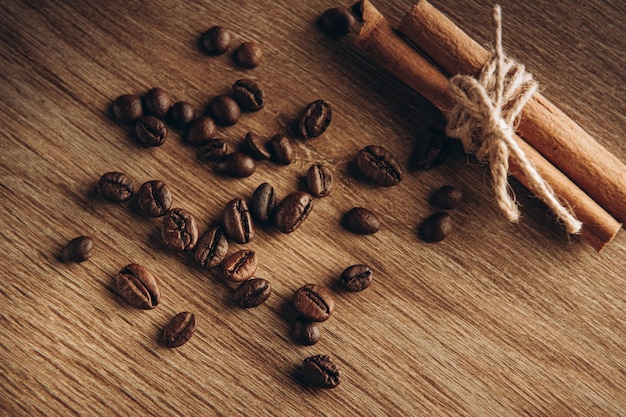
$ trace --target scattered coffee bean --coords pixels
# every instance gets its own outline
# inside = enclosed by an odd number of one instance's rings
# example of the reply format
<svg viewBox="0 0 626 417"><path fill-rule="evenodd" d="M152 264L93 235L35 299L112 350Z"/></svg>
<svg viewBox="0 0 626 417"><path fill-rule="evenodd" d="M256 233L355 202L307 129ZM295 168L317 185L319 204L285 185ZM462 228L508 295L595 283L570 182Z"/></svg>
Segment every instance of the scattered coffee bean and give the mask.
<svg viewBox="0 0 626 417"><path fill-rule="evenodd" d="M357 21L347 8L341 7L334 7L336 8L327 9L318 19L316 23L321 30L327 35L333 38L339 38L348 34Z"/></svg>
<svg viewBox="0 0 626 417"><path fill-rule="evenodd" d="M229 176L235 178L243 178L251 176L256 171L256 162L252 157L242 152L233 152L221 159L217 165L216 170L223 175Z"/></svg>
<svg viewBox="0 0 626 417"><path fill-rule="evenodd" d="M224 126L231 126L237 123L241 115L241 110L238 104L232 97L225 95L218 95L209 102L207 109L208 114L214 119L217 124Z"/></svg>
<svg viewBox="0 0 626 417"><path fill-rule="evenodd" d="M209 161L217 161L222 159L226 157L230 150L228 144L225 140L217 138L212 138L214 139L209 139L205 142L200 151L201 157Z"/></svg>
<svg viewBox="0 0 626 417"><path fill-rule="evenodd" d="M169 247L180 252L192 250L196 245L198 238L198 232L196 220L192 213L185 209L181 208L173 208L166 213L163 219L161 227L161 235L164 243Z"/></svg>
<svg viewBox="0 0 626 417"><path fill-rule="evenodd" d="M259 306L267 300L271 294L271 284L268 280L261 278L253 278L243 282L236 290L234 298L237 305L243 308L251 308Z"/></svg>
<svg viewBox="0 0 626 417"><path fill-rule="evenodd" d="M431 204L437 207L448 210L456 208L460 203L462 199L462 192L457 188L453 186L443 186L434 192L431 197Z"/></svg>
<svg viewBox="0 0 626 417"><path fill-rule="evenodd" d="M259 160L269 159L271 157L271 153L267 141L259 135L253 132L247 132L245 139L245 144L247 149L252 157Z"/></svg>
<svg viewBox="0 0 626 417"><path fill-rule="evenodd" d="M172 205L172 194L168 186L160 180L153 180L145 183L139 188L137 202L140 209L143 214L149 217L159 217L165 215Z"/></svg>
<svg viewBox="0 0 626 417"><path fill-rule="evenodd" d="M89 236L80 236L73 239L62 249L61 253L61 257L63 261L68 262L81 262L85 261L91 257L94 243L94 239Z"/></svg>
<svg viewBox="0 0 626 417"><path fill-rule="evenodd" d="M202 116L194 120L187 131L185 137L188 144L195 145L201 145L214 138L217 132L217 127L214 120L210 117Z"/></svg>
<svg viewBox="0 0 626 417"><path fill-rule="evenodd" d="M297 290L294 295L293 299L293 303L296 310L302 317L302 318L317 322L321 322L327 320L333 311L334 307L334 300L329 290L322 286L315 284L307 284Z"/></svg>
<svg viewBox="0 0 626 417"><path fill-rule="evenodd" d="M179 347L188 342L196 331L197 325L195 315L189 312L181 312L174 316L163 329L163 343L166 347L173 348Z"/></svg>
<svg viewBox="0 0 626 417"><path fill-rule="evenodd" d="M223 213L223 227L228 237L236 243L244 244L250 242L254 237L255 231L250 212L247 203L242 198L235 198L226 204Z"/></svg>
<svg viewBox="0 0 626 417"><path fill-rule="evenodd" d="M135 263L127 265L121 269L116 278L116 285L119 295L127 301L132 306L142 309L152 309L158 305L160 298L160 294L155 277L147 268Z"/></svg>
<svg viewBox="0 0 626 417"><path fill-rule="evenodd" d="M360 150L356 157L356 163L359 170L363 176L379 185L386 186L393 186L398 184L402 180L403 174L402 168L395 157L387 150L381 146L371 145Z"/></svg>
<svg viewBox="0 0 626 417"><path fill-rule="evenodd" d="M260 47L257 43L253 42L244 42L236 49L235 54L235 59L237 63L241 66L245 68L254 68L260 65L262 61L263 57L262 51Z"/></svg>
<svg viewBox="0 0 626 417"><path fill-rule="evenodd" d="M169 93L160 88L156 87L148 91L143 98L144 107L146 114L154 116L160 119L164 119L171 107L173 102Z"/></svg>
<svg viewBox="0 0 626 417"><path fill-rule="evenodd" d="M341 277L341 283L346 290L350 292L359 292L369 287L372 281L372 271L367 265L361 264L357 264L349 267L344 270Z"/></svg>
<svg viewBox="0 0 626 417"><path fill-rule="evenodd" d="M113 103L112 110L114 115L117 120L123 123L131 123L143 116L143 108L141 98L137 95L127 94L119 96Z"/></svg>
<svg viewBox="0 0 626 417"><path fill-rule="evenodd" d="M263 223L267 223L271 218L276 205L275 189L268 183L262 183L256 188L251 197L250 210L253 220Z"/></svg>
<svg viewBox="0 0 626 417"><path fill-rule="evenodd" d="M239 105L242 110L246 111L255 112L261 110L265 104L265 94L263 89L255 82L249 79L240 79L235 82L232 88L232 93L233 97Z"/></svg>
<svg viewBox="0 0 626 417"><path fill-rule="evenodd" d="M450 140L442 130L433 128L428 130L420 140L415 141L415 146L414 153L411 159L410 164L411 168L421 170L429 170L442 164L445 160L450 150Z"/></svg>
<svg viewBox="0 0 626 417"><path fill-rule="evenodd" d="M423 242L433 243L441 241L447 237L452 230L453 224L451 216L445 212L437 212L425 219L418 227L418 235Z"/></svg>
<svg viewBox="0 0 626 417"><path fill-rule="evenodd" d="M294 322L293 329L293 335L297 342L303 345L308 346L316 344L319 340L321 335L320 332L319 325L315 322L305 319L299 318Z"/></svg>
<svg viewBox="0 0 626 417"><path fill-rule="evenodd" d="M342 224L345 229L353 233L363 235L373 234L379 231L381 226L380 221L374 212L362 207L354 207L344 214L342 220Z"/></svg>
<svg viewBox="0 0 626 417"><path fill-rule="evenodd" d="M258 265L258 261L256 253L253 250L243 249L232 254L225 259L222 265L222 271L225 279L232 282L241 282L250 279L256 272Z"/></svg>
<svg viewBox="0 0 626 417"><path fill-rule="evenodd" d="M306 358L303 362L302 369L303 377L306 383L311 386L321 388L335 388L340 384L341 378L341 373L339 368L329 356L325 355L317 355Z"/></svg>
<svg viewBox="0 0 626 417"><path fill-rule="evenodd" d="M279 203L274 212L273 218L274 220L274 224L279 231L283 233L290 233L296 230L309 215L313 207L313 198L309 193L299 192L293 192L288 195Z"/></svg>
<svg viewBox="0 0 626 417"><path fill-rule="evenodd" d="M307 173L307 183L309 190L313 196L320 198L329 195L333 185L333 175L331 170L327 167L321 164L315 164L310 166Z"/></svg>
<svg viewBox="0 0 626 417"><path fill-rule="evenodd" d="M136 123L136 133L139 140L144 146L151 147L161 146L167 138L167 129L165 124L158 117L147 115L149 116L142 116Z"/></svg>
<svg viewBox="0 0 626 417"><path fill-rule="evenodd" d="M219 266L226 256L228 251L229 245L225 234L221 226L215 225L202 235L197 244L195 249L194 258L197 264L203 268L210 269Z"/></svg>
<svg viewBox="0 0 626 417"><path fill-rule="evenodd" d="M204 33L201 38L201 48L207 53L211 55L219 55L225 53L230 48L231 42L231 37L229 31L225 28L221 26L213 26Z"/></svg>
<svg viewBox="0 0 626 417"><path fill-rule="evenodd" d="M331 123L332 113L332 109L331 104L323 100L317 100L307 105L299 119L298 124L298 131L302 138L307 139L315 138L321 136L327 129Z"/></svg>
<svg viewBox="0 0 626 417"><path fill-rule="evenodd" d="M99 193L105 198L111 201L118 202L123 202L129 200L132 196L134 192L134 188L132 180L126 174L119 172L110 172L103 174L99 181L98 186Z"/></svg>
<svg viewBox="0 0 626 417"><path fill-rule="evenodd" d="M173 126L180 129L185 128L191 124L195 120L196 116L196 109L192 105L188 103L183 101L179 101L172 105L169 112L168 117L169 123Z"/></svg>
<svg viewBox="0 0 626 417"><path fill-rule="evenodd" d="M287 136L281 134L277 134L272 137L270 142L270 146L275 162L281 165L290 165L294 161L295 157L295 150L293 145L291 141Z"/></svg>

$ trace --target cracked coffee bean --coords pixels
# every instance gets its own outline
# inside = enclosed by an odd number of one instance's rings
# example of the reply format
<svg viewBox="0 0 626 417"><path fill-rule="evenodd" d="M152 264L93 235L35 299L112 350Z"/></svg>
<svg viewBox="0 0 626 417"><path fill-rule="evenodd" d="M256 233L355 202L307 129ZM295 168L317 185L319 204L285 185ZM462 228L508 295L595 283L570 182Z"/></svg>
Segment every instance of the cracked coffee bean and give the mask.
<svg viewBox="0 0 626 417"><path fill-rule="evenodd" d="M425 219L418 227L418 234L421 240L428 243L435 243L443 240L451 233L453 225L451 216L445 212L437 212Z"/></svg>
<svg viewBox="0 0 626 417"><path fill-rule="evenodd" d="M239 105L242 110L252 112L260 111L265 105L265 94L263 89L259 85L259 84L249 79L239 79L232 85L232 96Z"/></svg>
<svg viewBox="0 0 626 417"><path fill-rule="evenodd" d="M127 265L121 269L116 278L116 283L117 291L121 297L125 299L132 306L142 309L152 309L158 305L160 298L160 294L155 277L147 268L135 263Z"/></svg>
<svg viewBox="0 0 626 417"><path fill-rule="evenodd" d="M156 87L148 91L143 97L144 107L146 114L154 116L160 119L164 119L172 105L172 99L169 93L160 88Z"/></svg>
<svg viewBox="0 0 626 417"><path fill-rule="evenodd" d="M62 249L61 253L61 257L64 262L81 262L85 261L91 257L94 243L94 239L89 236L80 236L73 239Z"/></svg>
<svg viewBox="0 0 626 417"><path fill-rule="evenodd" d="M171 348L180 347L189 341L195 332L197 325L195 315L189 312L181 312L174 316L163 329L162 341L165 346Z"/></svg>
<svg viewBox="0 0 626 417"><path fill-rule="evenodd" d="M172 203L172 194L168 186L160 180L153 180L145 183L139 188L137 202L141 212L148 217L160 217L166 214L171 207Z"/></svg>
<svg viewBox="0 0 626 417"><path fill-rule="evenodd" d="M131 123L136 122L139 118L143 116L143 107L141 99L138 95L130 94L120 95L113 103L112 110L114 115L117 120L123 123Z"/></svg>
<svg viewBox="0 0 626 417"><path fill-rule="evenodd" d="M330 194L334 181L332 171L327 167L322 164L314 164L308 169L306 178L309 191L310 191L313 196L320 198L324 197Z"/></svg>
<svg viewBox="0 0 626 417"><path fill-rule="evenodd" d="M293 336L296 340L296 341L302 345L308 346L316 344L319 340L321 336L319 325L315 322L301 318L299 318L294 322L293 329Z"/></svg>
<svg viewBox="0 0 626 417"><path fill-rule="evenodd" d="M276 228L283 233L290 233L296 230L308 216L312 210L313 206L313 200L312 196L304 192L293 192L288 195L279 203L274 212L273 221Z"/></svg>
<svg viewBox="0 0 626 417"><path fill-rule="evenodd" d="M293 298L293 303L296 310L302 318L317 322L321 322L327 320L333 311L334 307L334 300L329 290L322 286L315 284L307 284L296 291Z"/></svg>
<svg viewBox="0 0 626 417"><path fill-rule="evenodd" d="M224 139L214 138L206 141L201 148L200 152L200 156L204 159L208 161L217 161L221 160L227 156L230 150L228 143Z"/></svg>
<svg viewBox="0 0 626 417"><path fill-rule="evenodd" d="M226 256L228 251L229 245L225 233L221 226L215 225L202 235L197 244L195 249L194 258L197 264L203 268L210 269L219 266Z"/></svg>
<svg viewBox="0 0 626 417"><path fill-rule="evenodd" d="M253 308L259 306L267 300L271 294L272 289L271 284L268 280L261 278L253 278L245 281L236 289L234 297L235 303L242 308Z"/></svg>
<svg viewBox="0 0 626 417"><path fill-rule="evenodd" d="M362 207L354 207L344 214L342 220L342 224L345 229L353 233L363 235L373 234L379 231L381 226L380 221L374 212Z"/></svg>
<svg viewBox="0 0 626 417"><path fill-rule="evenodd" d="M255 190L251 198L250 209L251 214L254 220L263 223L267 223L271 218L276 205L275 189L268 183L261 183Z"/></svg>
<svg viewBox="0 0 626 417"><path fill-rule="evenodd" d="M99 181L98 186L99 193L106 199L115 202L123 202L129 200L132 196L134 192L134 188L132 180L126 174L119 172L110 172L103 174Z"/></svg>
<svg viewBox="0 0 626 417"><path fill-rule="evenodd" d="M382 186L393 186L398 184L402 180L403 172L401 166L395 157L387 150L381 146L371 145L360 150L356 157L356 165L363 176L375 183Z"/></svg>
<svg viewBox="0 0 626 417"><path fill-rule="evenodd" d="M243 178L251 176L256 171L256 162L252 157L242 152L234 152L227 155L218 162L216 169L220 174L235 178Z"/></svg>
<svg viewBox="0 0 626 417"><path fill-rule="evenodd" d="M335 388L340 384L341 378L341 373L339 368L333 360L328 355L316 355L304 359L302 367L302 374L304 379L307 384L313 387L324 388Z"/></svg>
<svg viewBox="0 0 626 417"><path fill-rule="evenodd" d="M198 238L198 231L195 217L188 210L181 208L173 208L166 213L163 219L161 227L161 233L162 239L166 246L180 252L192 250L196 245Z"/></svg>
<svg viewBox="0 0 626 417"><path fill-rule="evenodd" d="M301 137L305 139L311 139L321 136L327 129L331 123L332 115L332 109L331 104L323 100L317 100L307 105L298 122L298 131Z"/></svg>
<svg viewBox="0 0 626 417"><path fill-rule="evenodd" d="M457 188L453 186L443 186L437 190L433 193L430 199L431 204L437 207L444 209L450 210L456 208L460 203L462 199L462 192Z"/></svg>
<svg viewBox="0 0 626 417"><path fill-rule="evenodd" d="M361 264L356 264L345 269L342 274L341 279L342 286L349 292L358 292L363 290L370 286L373 278L371 269L367 265Z"/></svg>
<svg viewBox="0 0 626 417"><path fill-rule="evenodd" d="M207 53L211 55L220 55L225 53L230 48L231 42L231 36L229 32L225 27L219 26L213 26L206 31L202 36L200 41L202 49Z"/></svg>
<svg viewBox="0 0 626 417"><path fill-rule="evenodd" d="M244 244L250 242L254 237L255 231L250 212L247 203L242 198L235 198L226 204L224 209L222 218L224 230L229 238L236 243Z"/></svg>
<svg viewBox="0 0 626 417"><path fill-rule="evenodd" d="M258 266L258 261L256 252L246 249L242 249L232 254L226 258L222 264L222 270L223 276L227 281L236 282L238 283L250 279L255 273Z"/></svg>
<svg viewBox="0 0 626 417"><path fill-rule="evenodd" d="M139 140L144 146L153 147L161 146L167 138L167 129L165 124L159 119L157 117L148 115L140 118L136 123L136 134Z"/></svg>

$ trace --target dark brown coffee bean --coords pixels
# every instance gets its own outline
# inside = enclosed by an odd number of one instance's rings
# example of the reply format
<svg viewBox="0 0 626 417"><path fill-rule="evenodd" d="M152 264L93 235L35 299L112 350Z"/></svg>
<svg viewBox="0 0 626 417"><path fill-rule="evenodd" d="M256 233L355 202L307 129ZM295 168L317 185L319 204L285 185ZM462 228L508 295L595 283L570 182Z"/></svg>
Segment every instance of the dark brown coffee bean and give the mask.
<svg viewBox="0 0 626 417"><path fill-rule="evenodd" d="M153 147L159 146L163 144L167 137L167 129L165 124L161 120L154 116L142 116L136 123L136 133L139 140L144 146Z"/></svg>
<svg viewBox="0 0 626 417"><path fill-rule="evenodd" d="M132 306L142 309L152 309L158 305L160 299L160 295L155 276L149 270L142 266L137 264L129 264L120 270L116 278L116 285L119 295L127 301Z"/></svg>
<svg viewBox="0 0 626 417"><path fill-rule="evenodd" d="M298 122L298 131L302 138L309 139L321 136L327 129L331 123L332 113L332 109L331 104L323 100L317 100L307 105Z"/></svg>
<svg viewBox="0 0 626 417"><path fill-rule="evenodd" d="M231 37L229 31L225 28L221 26L213 26L204 33L201 38L201 45L203 50L210 55L219 55L225 53L230 48L231 42Z"/></svg>
<svg viewBox="0 0 626 417"><path fill-rule="evenodd" d="M195 315L189 312L182 312L174 316L163 329L163 343L166 347L173 348L179 347L188 342L196 331L197 325Z"/></svg>
<svg viewBox="0 0 626 417"><path fill-rule="evenodd" d="M198 238L198 230L195 218L188 210L180 208L173 208L164 215L161 227L161 235L164 243L169 247L180 252L192 250L196 245Z"/></svg>
<svg viewBox="0 0 626 417"><path fill-rule="evenodd" d="M256 171L256 161L250 156L241 152L233 152L221 159L217 165L216 170L223 175L235 178L243 178L251 176Z"/></svg>
<svg viewBox="0 0 626 417"><path fill-rule="evenodd" d="M319 340L321 335L319 325L315 322L305 319L299 318L294 322L293 329L293 335L297 342L303 345L308 346L316 344Z"/></svg>
<svg viewBox="0 0 626 417"><path fill-rule="evenodd" d="M449 210L457 207L460 203L462 199L462 192L457 188L453 186L443 186L437 190L433 193L430 200L432 205L440 208Z"/></svg>
<svg viewBox="0 0 626 417"><path fill-rule="evenodd" d="M89 236L80 236L71 240L63 249L61 253L61 257L63 261L68 262L83 262L91 257L94 243L94 239Z"/></svg>
<svg viewBox="0 0 626 417"><path fill-rule="evenodd" d="M429 170L442 164L445 160L450 151L450 140L443 131L432 128L427 131L420 139L415 142L415 148L410 163L411 169L424 170Z"/></svg>
<svg viewBox="0 0 626 417"><path fill-rule="evenodd" d="M349 267L344 270L341 277L341 283L346 290L350 292L358 292L363 290L370 286L373 278L371 269L367 265L361 264L357 264Z"/></svg>
<svg viewBox="0 0 626 417"><path fill-rule="evenodd" d="M235 59L237 63L241 66L245 68L254 68L260 65L262 61L263 57L262 51L260 47L257 43L253 42L244 42L236 49L235 54Z"/></svg>
<svg viewBox="0 0 626 417"><path fill-rule="evenodd" d="M237 102L242 110L246 111L255 112L261 110L265 104L265 94L263 89L255 82L249 79L240 79L235 82L232 88L232 93L233 97Z"/></svg>
<svg viewBox="0 0 626 417"><path fill-rule="evenodd" d="M149 217L159 217L165 215L172 205L172 194L168 186L161 181L153 180L142 184L138 191L138 198L137 202L140 209L143 214Z"/></svg>
<svg viewBox="0 0 626 417"><path fill-rule="evenodd" d="M447 237L452 230L453 224L451 216L445 212L437 212L425 219L418 227L418 234L421 240L429 243L433 243L441 241Z"/></svg>
<svg viewBox="0 0 626 417"><path fill-rule="evenodd" d="M253 158L260 160L268 159L272 156L269 148L269 143L263 138L259 135L253 132L247 132L245 139L245 144L248 151Z"/></svg>
<svg viewBox="0 0 626 417"><path fill-rule="evenodd" d="M169 123L173 126L180 129L185 128L191 124L195 120L196 116L196 109L192 105L184 101L180 101L173 104L169 111L168 118Z"/></svg>
<svg viewBox="0 0 626 417"><path fill-rule="evenodd" d="M309 190L313 196L320 198L329 195L333 185L333 175L331 170L327 167L321 164L314 164L308 169L307 176L307 183Z"/></svg>
<svg viewBox="0 0 626 417"><path fill-rule="evenodd" d="M164 119L171 107L173 102L169 93L160 88L156 87L148 91L143 98L144 107L146 114L154 116L160 119Z"/></svg>
<svg viewBox="0 0 626 417"><path fill-rule="evenodd" d="M302 317L302 318L317 322L321 322L327 320L333 311L335 303L330 291L324 287L316 284L307 284L296 291L293 298L293 303L296 310Z"/></svg>
<svg viewBox="0 0 626 417"><path fill-rule="evenodd" d="M195 248L194 258L197 264L203 268L210 269L219 266L226 256L228 251L229 245L225 234L221 226L215 225L210 228L199 240Z"/></svg>
<svg viewBox="0 0 626 417"><path fill-rule="evenodd" d="M324 388L335 388L340 384L341 378L341 373L339 368L333 360L328 355L316 355L307 358L303 361L302 370L302 374L304 379L307 384L313 387Z"/></svg>
<svg viewBox="0 0 626 417"><path fill-rule="evenodd" d="M227 142L223 139L214 138L206 141L200 150L200 154L202 158L210 161L217 161L222 159L228 155L230 148Z"/></svg>
<svg viewBox="0 0 626 417"><path fill-rule="evenodd" d="M227 203L223 212L223 227L228 237L233 241L237 243L244 244L250 242L254 237L255 231L250 212L247 204L242 198L236 198Z"/></svg>
<svg viewBox="0 0 626 417"><path fill-rule="evenodd" d="M281 134L277 134L272 137L270 142L270 146L275 162L281 165L290 165L294 161L295 157L295 150L291 140L286 136Z"/></svg>
<svg viewBox="0 0 626 417"><path fill-rule="evenodd" d="M241 115L241 110L238 104L232 97L225 95L218 95L210 101L207 107L207 112L215 121L218 125L225 126L231 126L237 123Z"/></svg>
<svg viewBox="0 0 626 417"><path fill-rule="evenodd" d="M143 116L143 108L141 98L137 95L127 94L119 96L113 103L112 110L114 115L117 120L123 123L131 123Z"/></svg>
<svg viewBox="0 0 626 417"><path fill-rule="evenodd" d="M118 202L128 201L132 196L134 192L134 188L132 180L126 174L119 172L110 172L103 174L99 181L98 186L99 193L105 198L111 201Z"/></svg>
<svg viewBox="0 0 626 417"><path fill-rule="evenodd" d="M313 207L313 199L310 194L303 192L292 192L281 201L276 208L273 216L274 224L279 231L283 233L290 233L296 230L309 215Z"/></svg>
<svg viewBox="0 0 626 417"><path fill-rule="evenodd" d="M261 278L252 278L242 283L235 292L234 299L237 305L243 308L251 308L259 306L267 300L271 294L272 289L271 284L268 280Z"/></svg>
<svg viewBox="0 0 626 417"><path fill-rule="evenodd" d="M256 253L252 250L242 249L232 254L224 260L222 267L223 277L227 280L233 282L241 282L250 279L256 272L258 265L258 261Z"/></svg>
<svg viewBox="0 0 626 417"><path fill-rule="evenodd" d="M194 120L187 130L185 137L188 144L195 145L202 145L214 138L217 132L217 127L214 120L210 117L202 116Z"/></svg>
<svg viewBox="0 0 626 417"><path fill-rule="evenodd" d="M403 170L395 157L391 153L381 146L370 145L359 151L356 157L356 163L359 170L363 176L379 185L386 186L393 186L398 184L402 180L403 174Z"/></svg>
<svg viewBox="0 0 626 417"><path fill-rule="evenodd" d="M262 183L254 191L251 199L250 210L253 220L263 223L267 223L271 218L276 205L276 198L274 188L268 183Z"/></svg>
<svg viewBox="0 0 626 417"><path fill-rule="evenodd" d="M349 10L343 7L337 7L328 9L320 16L316 22L319 28L327 35L333 38L339 38L348 34L353 26L355 25L356 21L355 17L351 14Z"/></svg>
<svg viewBox="0 0 626 417"><path fill-rule="evenodd" d="M342 220L342 224L345 229L353 233L362 235L373 234L380 230L381 225L380 221L374 212L362 207L354 207L344 214Z"/></svg>

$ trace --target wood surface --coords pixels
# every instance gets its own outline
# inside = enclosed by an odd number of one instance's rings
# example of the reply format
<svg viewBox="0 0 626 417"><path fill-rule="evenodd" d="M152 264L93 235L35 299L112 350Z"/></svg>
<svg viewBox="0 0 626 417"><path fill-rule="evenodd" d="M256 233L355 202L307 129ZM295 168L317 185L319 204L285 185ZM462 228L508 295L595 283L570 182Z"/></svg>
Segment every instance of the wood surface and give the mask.
<svg viewBox="0 0 626 417"><path fill-rule="evenodd" d="M441 115L426 101L388 73L367 61L352 45L327 38L313 26L318 14L339 4L326 1L112 1L10 0L0 3L0 162L1 233L3 248L0 261L0 413L9 416L129 416L133 415L228 416L468 415L485 416L626 416L626 235L622 232L599 254L576 237L568 237L544 206L513 181L523 215L520 224L508 224L500 215L491 193L488 171L456 148L444 166L423 173L408 170L399 186L381 189L356 178L350 161L358 150L369 144L385 145L408 167L409 155L429 126L441 124ZM623 0L541 2L503 0L504 44L508 54L521 59L540 81L543 93L621 160L626 162L625 7ZM302 187L301 177L313 162L323 162L333 168L337 182L331 196L316 200L311 216L291 235L263 227L248 245L230 245L255 249L261 262L257 275L271 280L275 291L265 305L245 311L232 305L232 293L215 275L192 266L189 254L173 254L159 242L159 220L142 218L130 205L105 202L94 189L101 174L115 170L126 172L139 184L157 178L171 186L176 206L190 209L203 229L218 219L225 203L235 197L249 198L258 184L270 181L281 196ZM156 85L200 108L242 76L257 80L267 90L267 106L219 134L235 144L251 129L267 136L285 132L304 106L319 97L331 102L335 111L330 129L320 138L297 143L297 161L285 168L263 161L249 179L220 178L174 130L162 148L145 149L135 141L127 128L108 117L108 107L119 94L143 92ZM290 334L290 299L295 289L308 282L329 286L336 298L336 311L322 326L322 338L316 346L299 346ZM163 301L151 312L130 308L115 292L113 281L118 270L131 261L143 264L158 276ZM464 203L452 213L455 230L439 244L422 244L415 235L418 222L436 210L427 203L430 191L450 183L464 191ZM236 43L251 39L263 46L264 62L254 70L240 70L228 56L208 57L197 48L200 34L215 23L229 27ZM470 0L432 1L481 44L488 44L491 4ZM304 357L319 353L331 355L343 370L342 383L332 391L304 387L297 371ZM181 311L193 311L199 328L188 344L173 350L159 345L157 336L170 317ZM353 236L338 225L343 212L360 205L379 213L383 226L375 236ZM371 287L360 293L344 293L336 283L343 269L355 263L369 263L376 277ZM97 240L92 258L81 264L61 263L57 254L70 239L86 233ZM374 3L391 22L397 22L412 5L410 0Z"/></svg>

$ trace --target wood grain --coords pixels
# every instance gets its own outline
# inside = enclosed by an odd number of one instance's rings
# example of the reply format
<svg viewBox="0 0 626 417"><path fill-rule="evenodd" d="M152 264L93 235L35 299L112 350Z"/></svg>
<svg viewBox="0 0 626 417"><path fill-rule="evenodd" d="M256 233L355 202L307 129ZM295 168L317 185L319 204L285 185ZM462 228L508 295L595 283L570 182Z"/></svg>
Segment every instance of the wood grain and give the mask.
<svg viewBox="0 0 626 417"><path fill-rule="evenodd" d="M511 225L501 218L490 193L488 173L456 149L445 165L428 172L408 172L398 187L380 188L364 183L353 175L352 156L366 144L383 144L407 166L414 145L429 126L441 123L441 117L429 103L343 42L330 40L316 30L314 20L331 2L166 1L11 1L0 4L0 118L3 127L0 145L0 232L4 248L0 258L0 411L6 416L253 415L538 415L626 416L626 286L626 238L622 232L600 255L576 238L569 239L539 202L513 183L524 214L521 224ZM523 61L544 86L542 92L621 160L626 161L625 122L625 8L622 1L507 2L503 1L506 51ZM223 204L235 197L249 198L256 185L268 180L281 196L301 187L301 177L314 161L330 165L338 180L331 196L316 200L312 214L295 233L284 235L265 227L248 246L260 255L259 276L272 280L274 293L264 305L247 311L233 307L231 290L220 284L216 275L198 270L187 255L172 254L159 241L159 220L143 218L128 204L105 203L94 190L102 172L124 170L138 183L159 178L173 189L175 205L192 211L203 228L219 218ZM286 131L304 105L320 97L334 104L333 124L321 138L297 143L298 160L285 168L263 161L253 176L239 180L220 178L174 130L162 148L142 149L126 128L109 119L108 108L114 97L159 86L200 108L242 76L254 79L265 87L269 103L260 113L246 114L236 126L220 130L220 135L236 144L251 129L267 136ZM308 282L326 285L336 294L336 312L322 327L322 340L312 347L298 346L289 334L289 300L295 289ZM464 204L453 212L455 231L436 246L422 243L416 237L417 223L435 210L426 203L429 192L444 184L453 184L464 190ZM158 276L163 300L154 311L138 311L125 304L113 289L113 276L129 261L144 264ZM229 27L236 43L252 39L262 45L266 60L255 70L239 70L229 56L207 57L197 48L198 35L215 23ZM335 390L321 391L305 387L299 381L298 366L305 357L318 352L333 356L343 370L343 382ZM482 43L489 39L489 7L472 0L433 3ZM170 317L184 309L196 313L199 331L186 346L170 350L159 345L157 336ZM374 236L354 236L338 227L341 214L355 206L366 206L380 215L384 228ZM368 262L375 274L374 284L362 293L347 294L336 283L345 266ZM61 246L82 233L96 238L94 257L82 264L64 264L56 259ZM392 21L397 22L412 4L407 0L375 4Z"/></svg>

